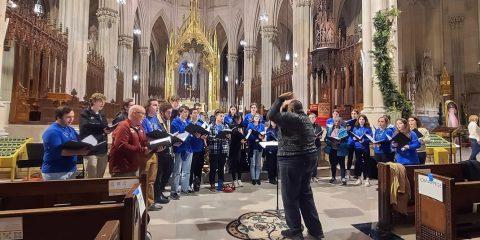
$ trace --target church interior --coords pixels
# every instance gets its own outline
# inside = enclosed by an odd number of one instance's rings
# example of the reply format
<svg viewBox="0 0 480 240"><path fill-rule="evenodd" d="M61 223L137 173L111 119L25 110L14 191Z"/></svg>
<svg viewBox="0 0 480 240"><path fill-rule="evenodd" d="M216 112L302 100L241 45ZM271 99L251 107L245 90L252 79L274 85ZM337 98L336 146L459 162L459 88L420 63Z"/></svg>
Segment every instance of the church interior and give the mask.
<svg viewBox="0 0 480 240"><path fill-rule="evenodd" d="M206 239L422 239L429 240L480 239L480 165L476 156L480 151L480 0L0 0L1 73L0 78L0 239ZM292 187L286 167L286 142L305 150L308 144L315 145L315 161L299 186ZM302 211L302 229L294 232L291 217L290 190L305 187L306 193L298 197L314 200L314 212L322 227L312 231L304 200L296 200L296 211ZM298 129L279 119L290 114L311 121L306 128L315 130L294 141L289 140L288 129ZM293 102L299 102L301 110L291 108Z"/></svg>

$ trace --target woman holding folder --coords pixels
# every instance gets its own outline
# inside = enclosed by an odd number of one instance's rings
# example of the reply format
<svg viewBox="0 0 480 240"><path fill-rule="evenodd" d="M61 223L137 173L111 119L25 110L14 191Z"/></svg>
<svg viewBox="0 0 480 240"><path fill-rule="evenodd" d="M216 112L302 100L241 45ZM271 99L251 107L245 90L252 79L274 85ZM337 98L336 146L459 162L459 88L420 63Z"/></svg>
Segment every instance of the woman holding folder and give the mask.
<svg viewBox="0 0 480 240"><path fill-rule="evenodd" d="M426 128L422 127L422 125L421 120L414 116L408 117L408 121L411 131L415 132L417 135L421 144L421 147L417 149L417 151L419 158L420 164L425 164L426 158L427 157L426 150L426 143L430 142L430 136L429 132Z"/></svg>
<svg viewBox="0 0 480 240"><path fill-rule="evenodd" d="M396 121L396 126L397 130L392 140L392 147L396 148L396 153L395 158L396 162L405 165L415 165L420 163L419 160L417 150L421 145L415 132L410 130L407 119L401 118Z"/></svg>
<svg viewBox="0 0 480 240"><path fill-rule="evenodd" d="M331 183L335 183L336 179L336 166L340 165L342 185L346 185L347 181L345 177L345 157L348 153L348 144L347 142L348 138L348 134L346 130L342 125L342 119L339 117L335 117L333 120L333 126L328 128L325 140L326 144L325 153L329 155L329 162L330 160L332 178L328 181Z"/></svg>
<svg viewBox="0 0 480 240"><path fill-rule="evenodd" d="M278 183L276 179L277 179L277 157L278 147L270 146L272 147L267 147L265 148L265 152L267 164L267 169L268 173L269 183L272 184L276 185ZM270 121L270 126L267 128L266 133L266 141L278 141L278 130L276 122Z"/></svg>
<svg viewBox="0 0 480 240"><path fill-rule="evenodd" d="M253 116L253 122L249 123L247 129L248 133L246 138L247 138L250 151L250 170L252 182L253 185L257 184L262 185L259 179L261 168L262 147L259 144L263 137L262 134L264 134L265 128L264 124L261 121L261 117L258 113Z"/></svg>
<svg viewBox="0 0 480 240"><path fill-rule="evenodd" d="M381 162L384 163L393 161L394 157L392 154L391 142L390 139L394 133L389 127L388 129L389 121L386 116L381 116L383 117L378 118L378 122L379 128L375 129L373 138L374 148L374 157L377 163Z"/></svg>
<svg viewBox="0 0 480 240"><path fill-rule="evenodd" d="M370 152L369 139L365 136L366 134L371 135L372 133L368 119L364 114L358 116L358 120L355 124L353 129L350 135L353 140L354 144L356 160L356 164L355 168L358 169L359 176L355 184L360 186L362 183L362 173L364 181L365 179L364 185L367 187L371 185L369 180L371 176L370 170L372 165L370 161Z"/></svg>

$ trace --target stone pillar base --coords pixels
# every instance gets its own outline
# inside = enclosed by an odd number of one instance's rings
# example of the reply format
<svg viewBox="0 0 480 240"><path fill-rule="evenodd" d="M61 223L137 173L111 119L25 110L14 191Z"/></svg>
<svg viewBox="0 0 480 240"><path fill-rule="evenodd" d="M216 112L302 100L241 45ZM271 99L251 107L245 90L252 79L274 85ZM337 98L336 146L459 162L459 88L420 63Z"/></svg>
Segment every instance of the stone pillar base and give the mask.
<svg viewBox="0 0 480 240"><path fill-rule="evenodd" d="M0 136L7 136L8 134L5 129L5 126L8 122L9 113L10 101L0 101Z"/></svg>
<svg viewBox="0 0 480 240"><path fill-rule="evenodd" d="M366 115L371 125L377 126L378 124L377 122L378 118L386 114L388 114L387 113L383 107L364 107L364 108L361 112L361 113ZM393 118L392 121L395 121Z"/></svg>

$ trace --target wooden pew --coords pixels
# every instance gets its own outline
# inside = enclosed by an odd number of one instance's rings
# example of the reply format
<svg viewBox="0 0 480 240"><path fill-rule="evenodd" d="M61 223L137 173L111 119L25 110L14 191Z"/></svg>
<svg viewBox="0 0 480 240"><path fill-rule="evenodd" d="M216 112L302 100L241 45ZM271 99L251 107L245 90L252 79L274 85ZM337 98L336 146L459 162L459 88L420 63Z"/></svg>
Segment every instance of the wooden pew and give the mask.
<svg viewBox="0 0 480 240"><path fill-rule="evenodd" d="M110 220L105 223L100 231L97 235L95 239L96 240L120 240L120 222L117 220Z"/></svg>
<svg viewBox="0 0 480 240"><path fill-rule="evenodd" d="M72 240L94 239L107 220L119 220L120 224L120 239L124 240L137 239L142 239L140 230L142 219L139 213L139 201L133 193L140 184L135 184L125 196L122 203L114 203L90 205L59 207L13 210L0 211L0 221L7 222L17 227L11 229L24 238L21 239L37 239L41 238L48 239L74 239Z"/></svg>
<svg viewBox="0 0 480 240"><path fill-rule="evenodd" d="M79 205L84 205L99 204L102 202L122 202L125 194L119 192L114 195L109 190L109 184L121 181L126 181L136 183L141 183L143 193L146 188L146 174L142 174L141 178L114 178L92 179L78 179L63 181L18 182L12 182L0 183L0 210L16 210L30 208L41 208L52 207L60 205L68 205L72 206Z"/></svg>
<svg viewBox="0 0 480 240"><path fill-rule="evenodd" d="M421 170L415 170L415 210L416 220L415 222L417 239L441 239L450 240L457 239L459 233L473 233L473 236L469 235L468 238L480 236L480 208L475 214L473 211L474 204L480 204L480 181L462 181L461 179L453 178L436 174L432 174L432 183L428 177L428 172ZM419 186L422 186L422 193Z"/></svg>
<svg viewBox="0 0 480 240"><path fill-rule="evenodd" d="M378 229L386 231L390 230L394 225L394 217L399 216L414 216L415 212L414 179L414 171L417 169L429 169L432 173L456 178L459 181L464 181L461 166L457 164L421 165L405 166L406 170L406 174L410 184L411 194L411 199L407 201L406 197L400 195L397 199L398 200L397 205L392 205L390 202L390 196L391 176L390 167L384 163L380 163L377 165L378 169L378 212L379 216Z"/></svg>
<svg viewBox="0 0 480 240"><path fill-rule="evenodd" d="M125 192L109 190L109 185L125 181L135 184L141 183L143 196L146 196L146 187L147 183L146 174L142 174L139 178L122 178L100 179L82 179L62 181L24 182L16 182L0 183L0 211L45 208L49 208L61 206L70 206L68 207L91 205L98 205L103 203L120 204L124 202ZM148 216L147 211L141 217L141 227L140 229L141 239L145 239L146 235L147 218Z"/></svg>

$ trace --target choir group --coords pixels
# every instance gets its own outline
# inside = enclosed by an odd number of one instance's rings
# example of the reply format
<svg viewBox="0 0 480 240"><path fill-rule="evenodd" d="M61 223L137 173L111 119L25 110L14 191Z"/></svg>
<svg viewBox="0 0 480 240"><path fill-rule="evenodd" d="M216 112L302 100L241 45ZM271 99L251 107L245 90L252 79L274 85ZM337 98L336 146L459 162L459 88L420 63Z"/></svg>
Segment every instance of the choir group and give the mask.
<svg viewBox="0 0 480 240"><path fill-rule="evenodd" d="M278 141L278 129L276 123L266 119L266 113L253 102L248 112L244 115L239 112L236 106L231 106L226 114L217 109L211 117L203 112L199 103L192 108L181 106L178 98L174 97L168 100L149 99L144 106L135 105L132 99L124 100L123 110L116 115L111 126L101 111L107 98L102 94L96 93L91 96L91 106L80 114L79 134L71 127L74 117L74 111L67 106L60 107L56 113L56 120L43 134L45 154L42 169L42 176L47 180L75 178L76 172L77 156L83 156L86 178L103 178L108 163L110 174L114 177L136 176L139 171L147 171L149 185L147 196L151 211L161 209L161 204L180 199L180 195L188 195L200 190L202 174L205 164L209 165L208 180L211 191L228 191L243 186L242 173L250 171L251 185L261 185L260 174L265 169L268 173L268 183L277 185L277 146L260 143ZM351 120L343 121L339 116L339 111L335 109L323 128L314 113L310 114L309 118L315 132L317 153L320 157L321 142L325 142L324 152L328 154L332 176L329 182L335 184L337 167L340 166L341 185L346 185L349 180L357 179L355 184L369 186L371 178L376 177L376 163L392 161L407 165L425 163L425 144L429 139L429 134L416 117L396 120L395 126L390 124L389 116L383 116L378 119L378 128L372 128L367 117L356 110L351 111ZM94 151L90 148L66 149L65 143L73 141L82 141L92 135L96 141ZM171 141L167 144L151 144L153 140L166 137ZM317 175L318 159L312 170L312 182L318 181ZM231 175L233 184L224 184L226 168ZM112 132L112 143L108 152L108 136ZM204 130L189 131L192 124ZM164 195L167 184L171 186L169 196ZM370 154L370 144L373 144L374 158Z"/></svg>

